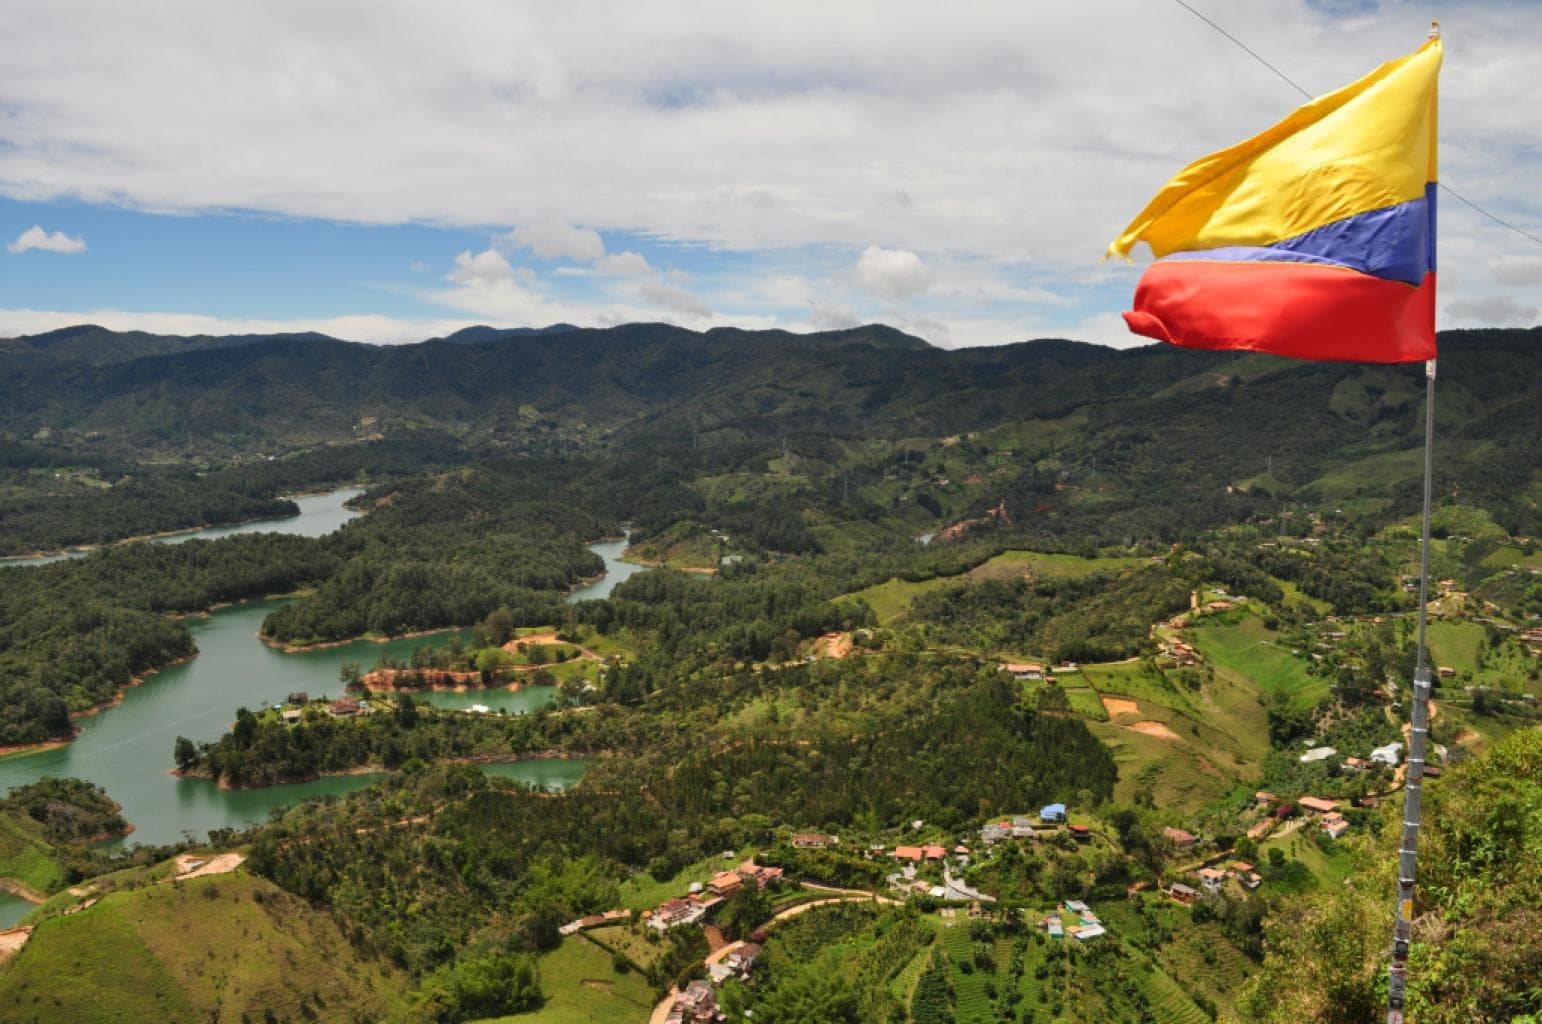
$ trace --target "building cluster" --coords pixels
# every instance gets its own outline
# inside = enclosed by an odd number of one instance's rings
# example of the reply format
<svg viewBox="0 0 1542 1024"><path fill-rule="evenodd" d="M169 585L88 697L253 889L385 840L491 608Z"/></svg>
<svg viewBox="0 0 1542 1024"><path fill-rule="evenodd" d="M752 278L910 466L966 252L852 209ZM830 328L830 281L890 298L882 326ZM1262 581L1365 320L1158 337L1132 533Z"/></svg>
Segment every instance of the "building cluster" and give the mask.
<svg viewBox="0 0 1542 1024"><path fill-rule="evenodd" d="M1067 809L1064 803L1054 803L1042 807L1036 820L1029 815L1020 815L988 822L977 831L980 839L987 847L1008 839L1034 838L1041 833L1056 833L1063 826L1068 834L1078 842L1089 842L1092 834L1090 826L1083 824L1066 824Z"/></svg>
<svg viewBox="0 0 1542 1024"><path fill-rule="evenodd" d="M380 710L378 704L372 704L370 700L346 697L331 701L324 697L315 702L326 714L336 717L354 717L368 715ZM299 691L288 694L285 703L276 703L272 707L279 715L280 720L286 725L296 725L301 722L305 708L313 703L307 692Z"/></svg>
<svg viewBox="0 0 1542 1024"><path fill-rule="evenodd" d="M1106 934L1106 929L1097 915L1085 902L1078 900L1068 900L1057 906L1056 911L1046 916L1041 924L1049 938L1061 938L1068 935L1080 942L1086 942ZM1077 923L1068 926L1063 922L1067 915L1074 915Z"/></svg>
<svg viewBox="0 0 1542 1024"><path fill-rule="evenodd" d="M732 871L720 872L704 884L694 882L688 895L668 900L643 915L648 926L662 933L672 928L699 922L745 885L752 884L761 890L779 882L783 876L783 868L756 865L753 860L747 860Z"/></svg>

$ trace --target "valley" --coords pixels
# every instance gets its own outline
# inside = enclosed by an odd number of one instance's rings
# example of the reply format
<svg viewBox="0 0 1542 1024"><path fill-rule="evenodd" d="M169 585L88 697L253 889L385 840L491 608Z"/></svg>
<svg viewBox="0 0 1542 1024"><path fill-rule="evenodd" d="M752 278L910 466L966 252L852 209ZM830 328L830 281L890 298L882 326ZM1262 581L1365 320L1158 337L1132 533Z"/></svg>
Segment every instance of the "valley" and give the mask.
<svg viewBox="0 0 1542 1024"><path fill-rule="evenodd" d="M478 337L452 349L476 373L424 378L445 344L374 351L313 338L192 347L158 340L122 363L91 359L105 332L0 343L36 388L65 373L91 397L5 410L12 456L0 479L8 551L86 532L105 548L0 568L0 737L18 749L0 761L0 870L42 904L0 902L0 923L24 927L0 971L0 1012L51 1020L255 1018L566 1022L722 1011L770 1022L1338 1020L1301 970L1321 956L1289 922L1326 920L1371 965L1334 997L1346 1013L1373 1000L1397 816L1412 639L1418 404L1395 371L1143 349L1119 354L1056 341L947 354L880 327L796 339L636 325L604 331ZM1435 803L1461 811L1431 826L1433 848L1470 862L1463 831L1508 810L1491 780L1535 759L1542 701L1535 332L1474 332L1449 341L1449 399L1465 411L1443 439L1433 617ZM1470 871L1495 881L1478 904L1424 879L1423 906L1459 936L1526 900L1536 843L1521 835ZM233 525L244 513L172 544L118 541L181 525L156 509L222 493L283 500L305 488L295 517ZM1493 1005L1440 960L1470 948L1430 940L1414 952L1447 986L1419 992L1431 1018ZM184 368L218 401L188 397L173 422L137 413L163 360ZM1523 969L1521 942L1487 945L1468 962L1498 979ZM229 873L175 879L177 858L245 858ZM328 389L331 366L353 366L372 383L346 396ZM288 398L274 405L245 370L259 355ZM80 833L112 804L133 832ZM582 382L556 372L559 354L606 368ZM65 990L66 964L102 997L89 1006ZM507 364L522 374L517 407L494 388ZM37 794L51 777L83 779L80 789ZM407 365L435 394L406 397ZM1536 807L1532 786L1505 798Z"/></svg>

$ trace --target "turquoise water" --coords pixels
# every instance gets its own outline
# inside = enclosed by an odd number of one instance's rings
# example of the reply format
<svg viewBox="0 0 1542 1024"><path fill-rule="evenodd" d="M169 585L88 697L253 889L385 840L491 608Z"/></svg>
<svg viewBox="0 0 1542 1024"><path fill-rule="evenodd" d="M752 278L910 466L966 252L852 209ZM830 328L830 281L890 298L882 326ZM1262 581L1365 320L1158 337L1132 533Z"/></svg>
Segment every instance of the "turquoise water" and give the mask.
<svg viewBox="0 0 1542 1024"><path fill-rule="evenodd" d="M0 930L8 929L16 924L32 910L34 905L27 901L8 892L0 891Z"/></svg>
<svg viewBox="0 0 1542 1024"><path fill-rule="evenodd" d="M378 644L366 641L292 654L277 652L256 638L262 619L283 601L250 601L188 622L200 654L187 663L171 666L125 692L122 704L79 720L80 734L74 742L56 749L0 759L0 793L46 775L79 777L99 784L123 806L123 814L136 828L129 841L169 844L186 835L201 841L209 830L264 822L274 808L314 795L342 794L368 785L372 776L337 777L290 785L232 791L220 790L207 780L178 778L170 774L172 748L178 735L210 742L227 730L238 706L257 707L282 701L291 691L306 691L311 698L343 693L338 670L348 661L368 667L385 653L406 660L414 646L446 644L454 631ZM455 708L481 704L510 713L526 713L555 700L556 688L537 686L518 691L441 692L419 695L438 707ZM353 515L341 506L356 490L302 499L302 516L272 522L267 528L310 535L334 529ZM487 767L489 771L542 785L567 785L581 776L586 766L581 760L539 760ZM573 599L605 596L616 583L643 568L618 561L624 540L593 545L607 562L607 577L574 593ZM222 529L230 533L258 529L256 523Z"/></svg>
<svg viewBox="0 0 1542 1024"><path fill-rule="evenodd" d="M344 503L363 492L355 487L322 494L299 496L293 499L301 510L297 516L253 521L235 525L204 528L151 539L158 543L180 543L196 539L212 539L246 533L271 532L317 537L333 532L359 513L344 507ZM0 558L0 567L15 566L35 566L65 559L81 557L90 553L90 549L76 549L39 558L15 557Z"/></svg>

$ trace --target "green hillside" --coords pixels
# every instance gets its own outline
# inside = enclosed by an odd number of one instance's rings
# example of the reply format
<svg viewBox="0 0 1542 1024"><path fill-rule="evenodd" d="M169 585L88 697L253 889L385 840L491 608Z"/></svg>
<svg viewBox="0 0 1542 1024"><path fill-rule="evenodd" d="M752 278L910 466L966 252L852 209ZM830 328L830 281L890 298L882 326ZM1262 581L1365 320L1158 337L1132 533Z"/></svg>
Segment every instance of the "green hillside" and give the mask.
<svg viewBox="0 0 1542 1024"><path fill-rule="evenodd" d="M111 893L82 911L41 921L22 951L0 969L0 1017L18 1024L90 1024L127 1021L204 1022L211 1020L303 1020L354 1022L404 1019L406 1008L401 975L358 955L333 919L265 881L240 872Z"/></svg>

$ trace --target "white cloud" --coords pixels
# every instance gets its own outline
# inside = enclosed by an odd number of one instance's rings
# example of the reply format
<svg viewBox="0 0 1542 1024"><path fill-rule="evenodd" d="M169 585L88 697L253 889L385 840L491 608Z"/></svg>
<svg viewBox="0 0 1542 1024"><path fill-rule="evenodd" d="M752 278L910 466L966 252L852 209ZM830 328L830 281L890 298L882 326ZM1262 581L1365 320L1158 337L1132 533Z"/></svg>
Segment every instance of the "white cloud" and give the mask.
<svg viewBox="0 0 1542 1024"><path fill-rule="evenodd" d="M469 319L396 318L371 314L348 315L324 318L262 319L227 318L184 312L146 312L100 309L85 311L55 311L20 309L0 309L0 338L30 335L89 322L114 330L188 336L318 332L342 340L383 344L409 343L449 334L481 321Z"/></svg>
<svg viewBox="0 0 1542 1024"><path fill-rule="evenodd" d="M853 276L858 287L884 300L901 304L926 289L931 281L931 272L915 252L898 249L886 249L876 246L869 246L860 255Z"/></svg>
<svg viewBox="0 0 1542 1024"><path fill-rule="evenodd" d="M1063 5L989 4L941 20L924 0L872 5L789 0L773 5L596 2L573 18L539 17L531 6L447 0L434 19L405 3L374 6L367 20L334 5L229 5L167 0L157 20L113 0L23 5L0 34L6 97L0 121L0 194L29 201L63 197L172 212L237 209L350 222L522 226L493 244L615 276L600 230L737 252L813 254L843 267L805 272L807 293L777 310L844 311L871 320L889 303L949 325L949 344L1074 332L1093 278L1133 290L1136 272L1095 264L1107 241L1181 165L1267 127L1300 101L1286 84L1177 5L1095 0ZM1542 37L1542 4L1473 0L1453 25L1442 86L1442 177L1474 201L1536 232L1542 120L1520 116L1542 91L1534 40ZM1346 19L1309 0L1231 0L1215 18L1309 90L1325 92L1416 46L1439 4L1426 0L1370 5ZM1519 308L1542 306L1542 282L1510 269L1535 260L1533 247L1456 202L1441 205L1441 299L1461 310L1503 284ZM460 303L542 311L558 304L490 268L457 267ZM609 282L619 292L583 306L597 317L671 309L628 288L646 275L639 265L634 279ZM912 257L911 276L901 266L850 268L863 249ZM691 297L703 307L728 310L719 293L693 282Z"/></svg>
<svg viewBox="0 0 1542 1024"><path fill-rule="evenodd" d="M410 263L408 267L409 271L415 274L425 274L431 272L432 268L428 263L420 260L415 260Z"/></svg>
<svg viewBox="0 0 1542 1024"><path fill-rule="evenodd" d="M599 234L591 229L573 227L567 224L549 221L519 227L497 240L519 248L529 248L539 257L546 260L566 259L587 262L598 260L605 255L605 246Z"/></svg>
<svg viewBox="0 0 1542 1024"><path fill-rule="evenodd" d="M651 274L652 268L644 256L632 250L603 256L594 265L596 270L604 274L619 276L631 276Z"/></svg>
<svg viewBox="0 0 1542 1024"><path fill-rule="evenodd" d="M1526 304L1504 294L1470 295L1472 296L1446 304L1445 312L1450 318L1482 326L1513 326L1528 327L1537 325L1539 321L1539 308L1534 304Z"/></svg>
<svg viewBox="0 0 1542 1024"><path fill-rule="evenodd" d="M515 275L514 268L502 254L492 248L473 255L468 249L455 256L455 267L447 276L448 280L461 285L483 285L512 280Z"/></svg>
<svg viewBox="0 0 1542 1024"><path fill-rule="evenodd" d="M638 290L639 296L646 301L694 320L709 318L713 316L712 308L699 298L683 289L659 280L650 280L643 283Z"/></svg>
<svg viewBox="0 0 1542 1024"><path fill-rule="evenodd" d="M13 242L7 244L6 248L9 253L17 254L34 249L63 254L72 254L86 251L87 245L83 238L69 236L61 231L56 231L50 234L38 225L34 225L21 233Z"/></svg>

